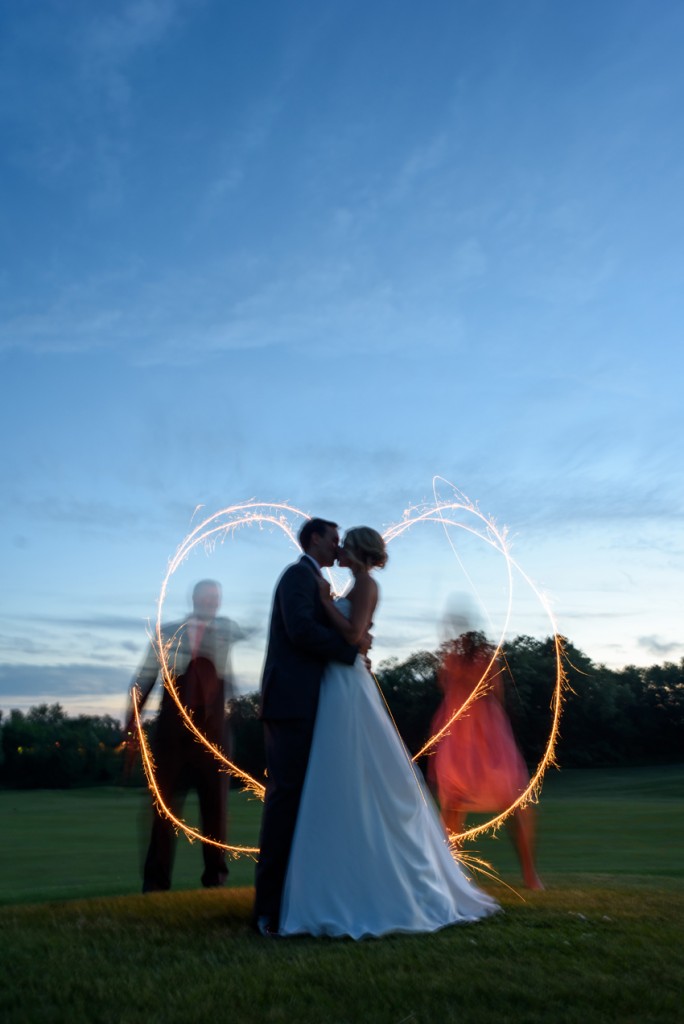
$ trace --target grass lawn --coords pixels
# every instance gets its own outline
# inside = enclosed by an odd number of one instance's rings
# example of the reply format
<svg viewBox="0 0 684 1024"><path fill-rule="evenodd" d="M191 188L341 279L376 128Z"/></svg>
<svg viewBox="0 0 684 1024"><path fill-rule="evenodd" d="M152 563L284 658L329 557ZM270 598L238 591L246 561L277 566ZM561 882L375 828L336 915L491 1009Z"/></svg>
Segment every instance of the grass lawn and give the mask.
<svg viewBox="0 0 684 1024"><path fill-rule="evenodd" d="M143 862L151 829L150 802L147 791L111 787L73 790L0 791L0 820L4 839L0 855L0 903L21 902L136 893L140 891ZM237 791L230 795L230 842L256 846L262 803ZM193 889L199 887L202 868L201 845L180 837L177 842L173 889ZM252 885L255 864L248 857L231 862L231 884L237 886ZM187 821L198 824L197 800L190 796L184 812Z"/></svg>
<svg viewBox="0 0 684 1024"><path fill-rule="evenodd" d="M503 904L506 913L475 925L450 928L434 935L400 936L365 942L314 940L263 941L250 931L252 863L236 862L231 878L236 889L192 892L200 873L201 850L179 839L174 893L143 897L137 894L145 802L142 794L124 790L22 793L1 792L0 915L0 1019L9 1024L44 1022L149 1022L359 1022L422 1024L433 1021L484 1022L655 1022L666 1024L682 1021L684 982L681 948L683 922L684 766L554 773L546 782L539 810L539 867L548 891L519 897L499 883L485 883ZM509 884L518 885L518 872L504 832L499 838L480 840L475 845ZM259 804L239 796L232 803L232 839L252 841L258 826Z"/></svg>

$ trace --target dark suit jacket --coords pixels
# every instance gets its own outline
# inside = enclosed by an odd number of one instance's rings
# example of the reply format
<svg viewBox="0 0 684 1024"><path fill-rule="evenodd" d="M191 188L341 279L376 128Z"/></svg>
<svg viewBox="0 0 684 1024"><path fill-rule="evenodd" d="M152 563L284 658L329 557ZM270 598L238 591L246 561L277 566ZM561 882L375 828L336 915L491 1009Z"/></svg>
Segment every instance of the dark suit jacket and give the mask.
<svg viewBox="0 0 684 1024"><path fill-rule="evenodd" d="M314 719L316 714L321 680L326 665L330 660L352 665L359 650L345 641L330 624L321 601L316 570L310 559L304 555L299 562L288 567L277 584L273 603L268 646L262 680L261 718L266 719Z"/></svg>
<svg viewBox="0 0 684 1024"><path fill-rule="evenodd" d="M196 651L192 651L189 626L197 621L192 615L188 620L162 625L162 641L170 646L168 657L169 667L176 680L180 698L184 705L192 710L197 725L212 742L223 742L226 717L225 701L233 697L233 683L231 661L231 647L246 635L239 625L226 617L217 617L205 623L200 645ZM145 658L133 681L141 692L140 709L144 706L159 676L160 667L155 644L150 644ZM163 688L158 726L167 729L181 725L179 713L171 695ZM183 725L180 735L187 731Z"/></svg>

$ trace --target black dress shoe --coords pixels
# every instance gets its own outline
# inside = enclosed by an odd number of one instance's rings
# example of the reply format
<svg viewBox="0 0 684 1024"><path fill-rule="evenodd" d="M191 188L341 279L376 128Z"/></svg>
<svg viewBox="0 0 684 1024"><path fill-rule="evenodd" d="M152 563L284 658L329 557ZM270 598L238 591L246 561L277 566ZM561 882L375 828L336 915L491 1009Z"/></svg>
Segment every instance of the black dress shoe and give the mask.
<svg viewBox="0 0 684 1024"><path fill-rule="evenodd" d="M256 929L262 937L271 938L280 938L279 933L277 929L274 925L270 917L264 915L257 918L255 924Z"/></svg>

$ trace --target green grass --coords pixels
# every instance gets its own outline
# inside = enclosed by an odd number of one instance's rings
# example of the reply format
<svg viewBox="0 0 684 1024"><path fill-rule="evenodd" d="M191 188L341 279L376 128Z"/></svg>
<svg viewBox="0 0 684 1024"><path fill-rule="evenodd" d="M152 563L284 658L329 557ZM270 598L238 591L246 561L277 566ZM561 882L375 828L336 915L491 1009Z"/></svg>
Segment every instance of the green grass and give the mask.
<svg viewBox="0 0 684 1024"><path fill-rule="evenodd" d="M548 775L538 810L539 872L554 883L573 884L574 875L642 876L668 884L684 876L684 765L649 768L552 772ZM141 867L149 833L149 801L146 792L127 789L95 789L68 791L0 791L0 818L3 840L0 849L0 904L134 893L139 891ZM230 840L253 846L257 841L261 804L235 791L230 799ZM479 838L474 846L510 884L519 885L518 868L504 829L495 837ZM173 887L178 891L197 888L202 868L200 847L179 837ZM245 858L231 863L231 886L252 885L253 862ZM197 822L196 802L189 798L185 813L189 821Z"/></svg>
<svg viewBox="0 0 684 1024"><path fill-rule="evenodd" d="M539 868L549 888L521 899L501 884L486 883L506 912L476 925L449 928L435 935L401 936L362 942L303 939L268 942L250 931L252 862L238 862L232 876L238 888L219 891L183 891L184 885L197 885L201 850L180 840L174 893L153 896L104 896L138 889L142 795L127 791L0 794L0 817L3 827L0 923L0 1019L9 1024L63 1022L97 1024L258 1022L420 1024L436 1021L582 1024L603 1022L675 1024L681 1020L684 979L681 952L684 893L681 852L684 846L684 767L562 773L549 777L539 809ZM518 884L517 869L504 833L476 845L510 884ZM248 839L258 825L258 805L240 798L233 801L233 837ZM65 898L88 894L94 898L42 902L51 891Z"/></svg>
<svg viewBox="0 0 684 1024"><path fill-rule="evenodd" d="M4 839L0 851L0 903L36 901L134 893L140 891L142 866L149 836L150 822L150 802L147 791L118 788L93 788L76 790L0 791L0 819ZM230 799L230 842L256 846L261 803L240 793L232 793ZM202 869L201 845L180 837L176 844L176 860L174 868L174 889L197 889ZM230 863L230 881L233 886L252 885L254 864L248 857ZM184 810L184 817L191 823L198 824L197 800L190 796Z"/></svg>
<svg viewBox="0 0 684 1024"><path fill-rule="evenodd" d="M675 1022L681 1020L681 922L684 905L682 893L607 888L556 890L519 902L504 890L499 893L507 913L476 925L451 928L434 935L393 937L367 942L312 940L264 941L253 935L248 926L253 891L246 889L102 899L36 906L5 907L1 914L0 1015L9 1024L97 1022L101 1024L186 1024L193 1021L284 1022L342 1022L458 1021L464 1024L487 1021L535 1022Z"/></svg>
<svg viewBox="0 0 684 1024"><path fill-rule="evenodd" d="M549 773L546 780L538 809L538 856L540 873L553 884L574 884L580 875L584 885L588 876L608 876L616 880L641 877L666 886L681 884L684 874L684 765L631 769L569 770ZM504 829L495 837L476 840L477 847L507 881L515 885L519 879L516 863Z"/></svg>

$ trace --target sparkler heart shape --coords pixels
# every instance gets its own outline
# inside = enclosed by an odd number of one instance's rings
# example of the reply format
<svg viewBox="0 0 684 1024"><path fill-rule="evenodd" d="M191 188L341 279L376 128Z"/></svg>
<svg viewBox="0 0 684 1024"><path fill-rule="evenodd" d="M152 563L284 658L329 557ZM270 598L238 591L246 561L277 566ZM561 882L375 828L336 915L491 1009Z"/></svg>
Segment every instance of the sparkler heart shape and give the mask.
<svg viewBox="0 0 684 1024"><path fill-rule="evenodd" d="M537 798L545 769L553 762L566 678L563 666L562 638L558 634L548 602L510 554L505 530L501 530L449 482L437 477L433 482L434 502L407 510L400 521L384 532L386 545L391 545L418 523L434 523L441 527L454 554L459 559L449 529L464 530L492 548L504 558L508 582L508 596L506 614L499 640L486 670L468 698L414 756L414 761L433 750L455 721L465 713L471 705L489 689L489 669L498 659L511 616L512 606L512 578L515 571L527 582L548 616L553 630L556 658L556 675L551 707L551 726L545 751L524 792L506 809L485 823L450 838L455 851L456 842L490 831L496 831L512 812ZM286 504L268 504L245 502L221 510L208 517L187 535L171 560L159 596L154 640L164 685L177 706L180 716L197 741L206 746L229 773L243 782L243 787L263 799L265 787L234 763L199 730L178 695L172 661L175 638L164 640L162 629L163 608L170 581L180 565L196 547L212 545L245 526L266 525L281 530L297 552L296 529L309 516L300 510ZM258 854L258 848L229 845L210 839L174 815L165 802L157 784L153 759L141 724L137 694L133 691L133 708L143 764L149 787L160 810L192 841L196 839L221 848L234 856ZM438 496L438 485L451 488L450 498L446 500Z"/></svg>

